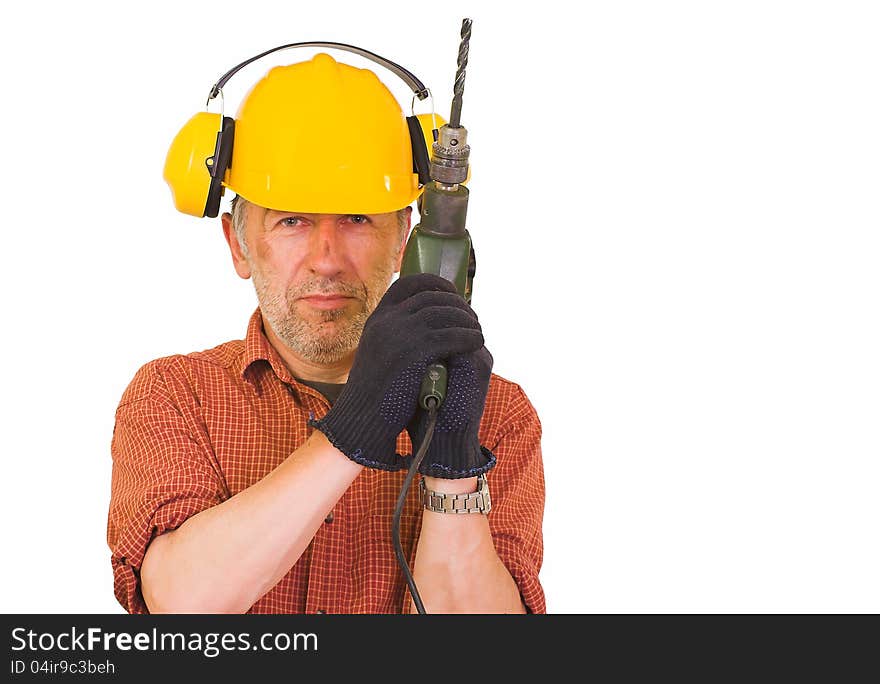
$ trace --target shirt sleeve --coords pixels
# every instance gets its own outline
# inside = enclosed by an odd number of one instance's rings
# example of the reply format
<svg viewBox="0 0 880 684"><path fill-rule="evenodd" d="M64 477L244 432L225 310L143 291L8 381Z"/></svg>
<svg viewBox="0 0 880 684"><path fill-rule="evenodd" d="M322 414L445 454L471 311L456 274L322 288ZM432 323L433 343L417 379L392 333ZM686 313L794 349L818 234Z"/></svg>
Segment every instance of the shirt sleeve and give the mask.
<svg viewBox="0 0 880 684"><path fill-rule="evenodd" d="M545 487L541 446L542 425L536 411L520 386L513 383L513 393L503 413L505 426L491 449L497 458L497 466L487 474L492 500L492 510L489 515L489 523L496 551L518 586L524 604L530 613L546 613L545 595L539 579L543 556L543 535L542 531L545 494Z"/></svg>
<svg viewBox="0 0 880 684"><path fill-rule="evenodd" d="M204 433L200 428L190 383L180 381L172 372L163 373L154 361L140 370L123 396L117 411L111 447L113 462L107 536L114 576L114 592L121 605L130 613L148 613L140 583L140 569L148 546L155 537L178 527L190 517L228 498L228 492Z"/></svg>

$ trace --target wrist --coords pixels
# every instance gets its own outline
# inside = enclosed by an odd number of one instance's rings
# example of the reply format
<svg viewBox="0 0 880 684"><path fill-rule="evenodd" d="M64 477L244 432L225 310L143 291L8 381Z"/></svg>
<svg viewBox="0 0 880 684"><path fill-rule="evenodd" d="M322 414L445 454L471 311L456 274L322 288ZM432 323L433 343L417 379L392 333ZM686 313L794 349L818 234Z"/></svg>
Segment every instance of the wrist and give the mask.
<svg viewBox="0 0 880 684"><path fill-rule="evenodd" d="M429 490L440 493L455 494L469 494L477 491L477 477L454 479L446 479L427 476L423 476L425 487Z"/></svg>
<svg viewBox="0 0 880 684"><path fill-rule="evenodd" d="M406 467L404 460L396 451L396 436L388 432L365 429L361 429L347 421L340 419L338 415L328 412L322 419L310 418L307 422L308 426L323 434L329 443L348 458L362 466L389 471L396 471Z"/></svg>
<svg viewBox="0 0 880 684"><path fill-rule="evenodd" d="M472 479L491 470L496 462L495 456L487 449L481 446L475 437L466 442L454 446L444 442L440 439L437 445L433 439L427 454L419 467L419 472L426 477L449 480L462 479Z"/></svg>

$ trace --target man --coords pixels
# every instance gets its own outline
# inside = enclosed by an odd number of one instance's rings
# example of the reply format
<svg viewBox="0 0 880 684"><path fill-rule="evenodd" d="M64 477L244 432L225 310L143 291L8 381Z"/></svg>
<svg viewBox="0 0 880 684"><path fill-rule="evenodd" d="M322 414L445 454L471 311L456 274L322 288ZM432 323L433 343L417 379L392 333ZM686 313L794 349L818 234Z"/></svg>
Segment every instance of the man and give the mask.
<svg viewBox="0 0 880 684"><path fill-rule="evenodd" d="M398 104L372 72L340 64L323 53L308 62L275 68L252 89L237 115L230 172L224 184L238 193L221 224L238 276L253 279L259 304L244 338L201 352L155 360L140 369L120 401L112 445L114 464L108 528L117 599L130 612L407 612L414 609L390 541L392 514L411 456L425 437L425 414L416 404L426 366L441 359L449 368L448 396L439 409L433 438L420 469L424 494L411 490L401 517L401 540L426 612L545 612L540 581L544 489L538 416L519 385L494 375L476 314L448 281L430 274L408 276L388 285L401 265L418 185L412 174L409 136ZM491 486L491 511L454 515L437 509L440 498L483 498Z"/></svg>

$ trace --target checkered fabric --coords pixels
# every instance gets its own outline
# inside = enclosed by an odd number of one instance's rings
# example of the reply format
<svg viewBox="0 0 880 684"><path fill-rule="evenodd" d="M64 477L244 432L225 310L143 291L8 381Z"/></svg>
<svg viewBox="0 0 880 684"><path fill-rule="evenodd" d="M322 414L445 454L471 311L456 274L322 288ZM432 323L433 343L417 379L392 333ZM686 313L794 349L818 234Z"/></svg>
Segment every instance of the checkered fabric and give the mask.
<svg viewBox="0 0 880 684"><path fill-rule="evenodd" d="M148 545L156 536L180 526L187 518L220 503L259 481L305 442L313 430L306 424L310 416L322 417L331 406L317 390L295 380L264 334L259 309L251 317L245 339L228 342L209 350L154 360L140 369L124 393L117 410L112 443L113 470L107 534L117 599L129 613L148 613L141 593L139 571ZM406 473L363 469L290 571L249 609L253 613L402 613L407 589L391 541L392 512ZM527 608L536 614L546 612L544 593L538 577L543 558L542 524L545 494L541 448L541 424L536 412L520 386L493 373L479 432L480 441L497 456L497 465L487 476L494 504L488 520L497 552L516 582ZM422 513L412 486L401 519L401 542L412 566ZM411 455L413 447L405 430L398 437L397 452Z"/></svg>

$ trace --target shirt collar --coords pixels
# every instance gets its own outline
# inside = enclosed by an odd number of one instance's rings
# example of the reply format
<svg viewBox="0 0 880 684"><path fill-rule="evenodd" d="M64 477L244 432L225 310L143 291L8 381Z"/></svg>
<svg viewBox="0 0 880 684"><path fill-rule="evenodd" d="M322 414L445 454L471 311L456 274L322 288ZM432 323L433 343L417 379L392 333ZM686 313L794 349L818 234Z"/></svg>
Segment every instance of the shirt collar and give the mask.
<svg viewBox="0 0 880 684"><path fill-rule="evenodd" d="M245 339L245 352L241 377L255 387L255 379L253 373L249 371L257 361L264 361L268 362L276 376L283 382L289 385L295 385L294 380L279 354L269 341L263 330L263 320L259 306L250 318Z"/></svg>

